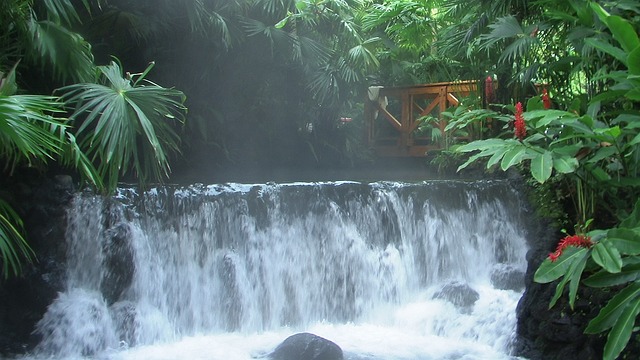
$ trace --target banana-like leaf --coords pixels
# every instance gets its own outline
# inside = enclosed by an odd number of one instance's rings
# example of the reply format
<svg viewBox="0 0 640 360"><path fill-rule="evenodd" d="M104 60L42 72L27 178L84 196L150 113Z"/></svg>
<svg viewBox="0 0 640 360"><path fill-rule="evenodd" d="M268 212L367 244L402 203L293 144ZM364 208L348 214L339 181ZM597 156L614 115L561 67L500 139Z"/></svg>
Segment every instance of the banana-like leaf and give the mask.
<svg viewBox="0 0 640 360"><path fill-rule="evenodd" d="M531 159L531 164L530 171L532 175L539 183L543 183L549 179L552 173L553 165L553 154L549 151L545 151L541 154L538 154Z"/></svg>
<svg viewBox="0 0 640 360"><path fill-rule="evenodd" d="M593 245L592 257L595 262L607 271L611 273L618 273L621 271L623 262L620 253L617 249L608 239L603 239L605 240L598 242L594 247Z"/></svg>
<svg viewBox="0 0 640 360"><path fill-rule="evenodd" d="M626 346L630 339L636 318L640 312L640 300L637 299L624 309L612 328L607 337L607 341L604 348L603 356L603 360L615 360Z"/></svg>
<svg viewBox="0 0 640 360"><path fill-rule="evenodd" d="M619 292L603 307L595 318L591 320L585 330L585 333L590 334L594 334L605 331L613 327L626 307L630 305L633 302L638 301L640 294L640 282L635 281Z"/></svg>

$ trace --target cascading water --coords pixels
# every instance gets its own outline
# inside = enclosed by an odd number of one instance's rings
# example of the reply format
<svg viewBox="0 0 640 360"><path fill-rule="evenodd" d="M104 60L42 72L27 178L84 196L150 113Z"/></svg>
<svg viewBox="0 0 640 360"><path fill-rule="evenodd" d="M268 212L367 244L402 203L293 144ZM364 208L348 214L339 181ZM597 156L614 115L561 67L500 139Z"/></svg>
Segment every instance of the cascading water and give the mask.
<svg viewBox="0 0 640 360"><path fill-rule="evenodd" d="M35 331L43 337L31 358L86 357L112 359L200 359L245 360L266 355L291 333L306 331L328 338L342 347L346 359L395 360L463 359L510 359L509 350L515 335L515 308L521 293L527 246L521 199L508 182L433 182L416 183L306 183L251 185L230 184L181 188L164 187L138 194L132 189L121 189L118 195L109 199L87 194L78 195L69 211L67 289L51 304Z"/></svg>

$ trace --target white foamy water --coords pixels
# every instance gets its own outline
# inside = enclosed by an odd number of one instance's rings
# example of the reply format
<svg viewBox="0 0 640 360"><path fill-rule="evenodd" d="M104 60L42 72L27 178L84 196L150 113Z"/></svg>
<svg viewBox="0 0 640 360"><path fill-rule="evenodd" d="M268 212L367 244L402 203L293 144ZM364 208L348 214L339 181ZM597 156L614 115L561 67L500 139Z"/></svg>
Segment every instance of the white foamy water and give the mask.
<svg viewBox="0 0 640 360"><path fill-rule="evenodd" d="M44 338L29 358L156 359L196 359L245 360L264 357L288 336L298 332L310 332L336 342L350 360L511 359L510 348L515 338L515 308L523 290L516 285L525 268L526 243L518 194L506 183L356 183L319 183L248 185L239 184L155 189L144 194L124 189L112 200L85 194L77 197L69 214L69 252L67 288L51 306L35 330Z"/></svg>

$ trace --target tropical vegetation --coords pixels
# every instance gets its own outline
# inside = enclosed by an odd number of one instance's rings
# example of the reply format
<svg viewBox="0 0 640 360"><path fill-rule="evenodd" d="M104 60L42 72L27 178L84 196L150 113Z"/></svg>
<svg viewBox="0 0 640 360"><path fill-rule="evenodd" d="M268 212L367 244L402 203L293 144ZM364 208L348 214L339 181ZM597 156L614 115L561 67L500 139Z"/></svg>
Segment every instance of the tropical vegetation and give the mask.
<svg viewBox="0 0 640 360"><path fill-rule="evenodd" d="M603 354L603 359L615 359L620 355L631 338L640 309L639 282L637 267L640 250L640 211L638 171L639 167L638 156L640 108L640 41L638 35L639 8L621 5L604 7L593 1L574 8L575 17L568 11L552 12L549 20L553 21L560 15L575 22L579 28L562 31L569 41L578 41L572 31L582 34L579 45L572 48L586 54L579 61L577 57L562 92L556 92L556 109L549 109L550 103L542 99L547 93L529 98L524 113L522 103L507 107L515 112L514 116L490 110L488 115L505 123L505 136L476 141L459 146L456 151L473 153L461 169L480 159L486 159L486 167L498 166L504 170L518 166L527 171L539 183L553 182L560 185L573 206L573 227L538 269L534 278L539 283L559 281L549 307L554 307L568 285L569 306L573 309L580 285L607 289L614 294L609 301L591 321L584 331L589 334L606 333L607 339ZM555 29L544 23L539 23L539 28ZM553 83L545 85L553 90ZM583 80L588 87L580 86Z"/></svg>
<svg viewBox="0 0 640 360"><path fill-rule="evenodd" d="M566 235L536 273L536 281L557 284L554 306L567 288L571 307L581 286L604 288L616 293L589 326L587 332L608 334L605 358L614 359L626 346L640 310L638 266L640 227L638 197L640 98L640 7L635 0L601 1L449 0L3 0L0 5L0 157L8 177L27 167L45 170L53 166L69 169L83 182L108 193L124 179L145 185L166 180L172 174L202 173L206 176L231 165L258 170L282 165L347 166L371 159L363 136L362 100L371 84L398 85L474 79L487 87L482 100L470 99L440 115L448 120L448 134L474 129L476 141L466 142L442 133L444 148L439 159L464 157L460 170L479 162L489 170L517 168L530 177L537 188L552 191L566 214L561 218ZM20 263L36 256L26 243L18 210L6 198L0 201L0 257L5 275L19 273Z"/></svg>

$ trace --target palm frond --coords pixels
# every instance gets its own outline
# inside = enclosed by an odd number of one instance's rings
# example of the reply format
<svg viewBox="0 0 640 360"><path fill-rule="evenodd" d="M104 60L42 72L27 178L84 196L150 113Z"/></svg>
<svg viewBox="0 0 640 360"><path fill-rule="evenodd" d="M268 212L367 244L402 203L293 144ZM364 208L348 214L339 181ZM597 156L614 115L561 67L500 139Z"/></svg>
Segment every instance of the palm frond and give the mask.
<svg viewBox="0 0 640 360"><path fill-rule="evenodd" d="M22 265L23 259L30 262L35 258L35 254L26 241L23 235L24 231L22 221L16 212L4 200L0 199L0 261L2 264L2 273L6 279L10 274L19 275Z"/></svg>
<svg viewBox="0 0 640 360"><path fill-rule="evenodd" d="M518 20L513 16L509 15L504 17L499 18L493 23L488 26L491 30L488 34L484 34L479 37L484 44L483 47L488 48L503 40L508 39L525 36L525 34Z"/></svg>
<svg viewBox="0 0 640 360"><path fill-rule="evenodd" d="M33 52L32 58L37 59L43 59L53 67L55 76L64 81L70 80L75 81L86 81L92 78L94 73L94 68L93 57L90 44L82 38L79 34L70 31L66 28L60 25L50 21L37 21L32 18L29 23L30 39L32 43L30 47Z"/></svg>
<svg viewBox="0 0 640 360"><path fill-rule="evenodd" d="M7 160L6 166L12 169L19 163L24 161L29 162L36 160L46 162L62 151L62 144L58 138L48 130L50 126L64 126L63 120L45 114L53 111L61 112L61 104L56 97L35 95L14 95L10 96L0 96L0 154L0 158Z"/></svg>
<svg viewBox="0 0 640 360"><path fill-rule="evenodd" d="M348 61L352 66L361 68L364 70L368 69L372 70L376 68L380 65L378 60L376 56L371 47L381 39L377 38L371 38L364 42L353 47L348 51L347 56Z"/></svg>
<svg viewBox="0 0 640 360"><path fill-rule="evenodd" d="M74 6L70 0L43 0L42 3L46 9L46 15L48 20L58 24L70 25L81 22L80 18Z"/></svg>
<svg viewBox="0 0 640 360"><path fill-rule="evenodd" d="M499 62L506 63L513 63L520 59L524 58L529 52L533 45L538 43L537 39L527 36L523 36L525 37L520 37L511 42L500 55Z"/></svg>
<svg viewBox="0 0 640 360"><path fill-rule="evenodd" d="M283 17L288 11L292 9L295 3L295 0L256 0L254 6L259 9L263 12L271 16L278 16Z"/></svg>
<svg viewBox="0 0 640 360"><path fill-rule="evenodd" d="M133 86L130 79L123 77L122 70L117 63L113 62L109 65L99 67L104 82L99 84L91 83L74 84L61 89L64 93L63 98L70 104L75 104L75 110L70 119L79 125L77 133L82 148L85 149L91 160L98 162L98 174L107 180L109 190L116 187L119 176L133 170L143 186L151 179L161 181L170 171L168 152L178 150L179 139L173 128L176 122L182 122L185 111L184 96L180 91L161 87L144 79L136 81L137 86ZM137 76L143 78L147 71Z"/></svg>
<svg viewBox="0 0 640 360"><path fill-rule="evenodd" d="M326 67L317 69L311 76L308 86L309 89L318 103L334 102L338 98L339 92L339 85L335 70L328 66L324 66Z"/></svg>
<svg viewBox="0 0 640 360"><path fill-rule="evenodd" d="M184 1L184 7L187 14L188 22L191 26L191 31L206 36L216 34L220 36L225 47L230 47L232 42L232 38L228 24L228 21L223 14L212 9L202 0L196 0L192 1Z"/></svg>

